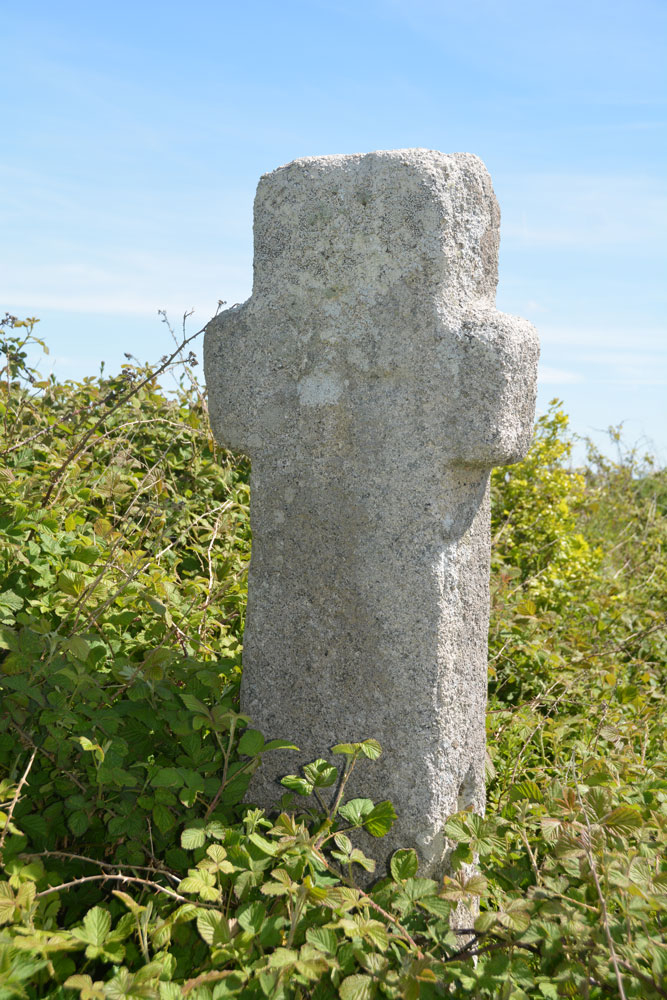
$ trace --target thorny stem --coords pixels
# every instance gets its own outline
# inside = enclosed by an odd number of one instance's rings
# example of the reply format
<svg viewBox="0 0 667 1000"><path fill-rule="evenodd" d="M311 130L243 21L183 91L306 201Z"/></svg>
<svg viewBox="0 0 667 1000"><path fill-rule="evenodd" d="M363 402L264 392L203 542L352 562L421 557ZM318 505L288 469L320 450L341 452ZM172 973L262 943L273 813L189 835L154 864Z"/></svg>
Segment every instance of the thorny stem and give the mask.
<svg viewBox="0 0 667 1000"><path fill-rule="evenodd" d="M21 791L26 782L36 756L38 748L35 745L27 765L19 781L8 811L4 826L0 835L0 861L2 858L2 853L7 835L8 834L14 811L20 797Z"/></svg>
<svg viewBox="0 0 667 1000"><path fill-rule="evenodd" d="M73 860L78 860L90 864L92 864L104 869L113 869L117 871L126 867L134 871L146 871L160 874L178 883L182 880L176 875L168 869L152 866L130 865L114 864L74 853L62 851L50 851L46 851L29 853L25 852L21 852L21 858L58 857Z"/></svg>
<svg viewBox="0 0 667 1000"><path fill-rule="evenodd" d="M606 902L597 871L597 867L591 845L593 841L592 831L586 810L580 794L575 772L574 777L574 784L578 801L583 815L587 833L587 838L581 838L594 882L600 906L603 927L608 946L621 1000L627 1000L614 942L611 933ZM574 761L572 767L574 773Z"/></svg>
<svg viewBox="0 0 667 1000"><path fill-rule="evenodd" d="M224 762L222 780L217 792L207 809L204 819L207 820L217 805L223 793L227 783L227 775L229 759L231 754L233 737L235 726L237 720L234 720L231 727L228 747L227 751L223 751L224 755ZM255 760L251 759L244 764L235 773L234 778L248 770L253 764Z"/></svg>
<svg viewBox="0 0 667 1000"><path fill-rule="evenodd" d="M146 886L169 896L183 903L192 904L192 900L185 897L171 889L151 880L115 873L104 873L104 874L81 877L62 884L50 887L35 894L35 899L41 898L86 883L98 881L117 881L123 884L136 884ZM208 904L198 900L195 905L207 908L216 908L215 904Z"/></svg>

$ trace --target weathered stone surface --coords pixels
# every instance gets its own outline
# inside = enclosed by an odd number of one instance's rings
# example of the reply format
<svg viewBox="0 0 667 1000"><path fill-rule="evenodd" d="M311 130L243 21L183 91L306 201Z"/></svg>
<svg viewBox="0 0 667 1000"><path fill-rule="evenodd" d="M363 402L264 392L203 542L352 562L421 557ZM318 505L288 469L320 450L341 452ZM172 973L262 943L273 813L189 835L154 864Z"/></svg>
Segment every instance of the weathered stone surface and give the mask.
<svg viewBox="0 0 667 1000"><path fill-rule="evenodd" d="M393 801L400 817L389 837L369 844L380 861L398 846L415 846L427 873L442 868L445 819L462 806L483 811L490 552L488 486L490 467L519 460L528 448L534 412L538 342L532 325L494 310L500 216L487 170L475 156L414 149L297 160L261 178L255 200L253 297L210 322L206 335L205 364L212 426L220 443L250 455L252 547L241 707L268 738L291 738L303 752L273 754L255 778L249 798L267 807L282 793L277 778L322 755L336 742L377 737L385 751L377 763L359 766L352 792Z"/></svg>

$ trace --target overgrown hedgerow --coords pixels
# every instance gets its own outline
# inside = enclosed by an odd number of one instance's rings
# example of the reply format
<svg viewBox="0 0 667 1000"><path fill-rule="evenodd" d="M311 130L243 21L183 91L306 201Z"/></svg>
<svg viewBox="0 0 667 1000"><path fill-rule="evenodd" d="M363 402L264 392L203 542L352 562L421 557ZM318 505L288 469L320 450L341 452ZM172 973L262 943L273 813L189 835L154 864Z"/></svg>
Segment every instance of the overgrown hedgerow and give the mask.
<svg viewBox="0 0 667 1000"><path fill-rule="evenodd" d="M389 876L363 892L354 872L374 866L354 844L356 828L381 837L394 820L392 805L344 797L350 768L371 766L381 749L367 732L287 780L285 795L270 817L242 802L250 775L272 748L237 709L250 535L247 461L215 447L207 422L205 393L194 377L186 342L152 369L129 361L120 374L64 383L41 377L29 362L37 321L2 321L0 350L0 998L314 998L651 998L667 996L667 868L661 854L667 823L667 756L665 749L667 476L630 453L613 462L591 448L586 470L570 471L567 420L557 403L538 421L531 452L522 464L493 473L493 554L487 815L457 814L446 827L454 846L451 874L440 883L420 877L412 850L396 852ZM472 927L451 931L449 911L475 898L481 910ZM176 390L167 394L158 381L176 371ZM463 875L477 856L479 875Z"/></svg>

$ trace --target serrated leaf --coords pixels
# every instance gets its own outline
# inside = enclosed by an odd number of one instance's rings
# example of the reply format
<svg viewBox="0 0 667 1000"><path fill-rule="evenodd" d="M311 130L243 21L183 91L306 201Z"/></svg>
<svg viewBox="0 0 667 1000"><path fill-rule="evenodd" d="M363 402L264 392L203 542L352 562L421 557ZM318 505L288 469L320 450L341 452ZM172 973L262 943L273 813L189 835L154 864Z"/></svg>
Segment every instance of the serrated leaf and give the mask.
<svg viewBox="0 0 667 1000"><path fill-rule="evenodd" d="M375 986L371 977L367 975L360 974L356 974L346 977L341 983L339 989L339 994L340 1000L371 1000L375 995Z"/></svg>
<svg viewBox="0 0 667 1000"><path fill-rule="evenodd" d="M215 839L224 840L226 833L226 827L218 820L212 820L207 823L205 829L207 835Z"/></svg>
<svg viewBox="0 0 667 1000"><path fill-rule="evenodd" d="M256 833L253 833L248 836L248 840L257 847L264 853L271 856L275 856L278 852L279 848L277 844L270 841Z"/></svg>
<svg viewBox="0 0 667 1000"><path fill-rule="evenodd" d="M81 929L73 929L72 934L87 943L100 947L103 945L110 931L112 919L110 913L98 905L89 910L84 917L83 921L83 925Z"/></svg>
<svg viewBox="0 0 667 1000"><path fill-rule="evenodd" d="M322 927L317 928L311 927L306 930L306 939L314 948L331 955L335 955L338 945L338 937L333 929Z"/></svg>
<svg viewBox="0 0 667 1000"><path fill-rule="evenodd" d="M264 737L260 731L251 729L247 729L240 738L238 745L238 752L244 755L253 756L261 752L265 748Z"/></svg>
<svg viewBox="0 0 667 1000"><path fill-rule="evenodd" d="M244 906L237 911L236 917L240 926L247 931L251 931L256 934L260 931L266 919L267 914L265 905L259 901L255 901Z"/></svg>
<svg viewBox="0 0 667 1000"><path fill-rule="evenodd" d="M531 780L526 780L516 784L510 788L509 798L510 802L514 802L528 799L527 800L538 803L543 802L543 794L537 783Z"/></svg>
<svg viewBox="0 0 667 1000"><path fill-rule="evenodd" d="M373 809L373 801L367 798L356 798L350 800L340 807L339 814L351 824L354 826L360 826Z"/></svg>
<svg viewBox="0 0 667 1000"><path fill-rule="evenodd" d="M221 912L216 910L207 910L197 916L197 929L204 941L209 945L213 947L229 943L231 939L230 929L227 920Z"/></svg>
<svg viewBox="0 0 667 1000"><path fill-rule="evenodd" d="M84 736L75 738L85 752L93 752L100 762L103 762L105 758L105 754L103 748L97 743Z"/></svg>
<svg viewBox="0 0 667 1000"><path fill-rule="evenodd" d="M206 705L194 696L186 693L181 693L180 696L187 708L192 712L205 716L209 716L209 711Z"/></svg>
<svg viewBox="0 0 667 1000"><path fill-rule="evenodd" d="M497 923L497 914L490 911L486 911L479 914L474 923L474 929L481 933L485 933L491 930Z"/></svg>
<svg viewBox="0 0 667 1000"><path fill-rule="evenodd" d="M315 787L327 787L332 786L336 782L338 775L338 769L327 761L323 759L319 759L304 766L303 770L306 778L311 785Z"/></svg>
<svg viewBox="0 0 667 1000"><path fill-rule="evenodd" d="M23 607L24 599L11 590L6 590L0 594L0 606L7 608L12 611L19 611Z"/></svg>
<svg viewBox="0 0 667 1000"><path fill-rule="evenodd" d="M85 811L81 810L76 810L67 817L67 824L73 834L78 837L85 833L89 826L89 818Z"/></svg>
<svg viewBox="0 0 667 1000"><path fill-rule="evenodd" d="M516 906L511 904L504 910L497 914L498 923L510 930L517 932L522 932L526 930L530 924L530 912L522 905L522 901L518 899Z"/></svg>
<svg viewBox="0 0 667 1000"><path fill-rule="evenodd" d="M377 740L373 739L369 739L362 742L359 747L362 754L369 759L373 760L378 759L382 752L381 746Z"/></svg>
<svg viewBox="0 0 667 1000"><path fill-rule="evenodd" d="M158 788L176 787L181 788L184 783L184 779L178 768L168 767L162 767L152 777L150 782L153 787Z"/></svg>
<svg viewBox="0 0 667 1000"><path fill-rule="evenodd" d="M466 893L468 893L472 895L481 896L487 891L488 885L487 879L482 874L474 874L464 882L463 887Z"/></svg>
<svg viewBox="0 0 667 1000"><path fill-rule="evenodd" d="M185 829L181 835L181 847L186 850L193 850L204 846L206 839L206 834L204 829L191 827Z"/></svg>
<svg viewBox="0 0 667 1000"><path fill-rule="evenodd" d="M418 905L427 911L443 919L448 918L451 912L452 906L447 900L434 896L428 896L417 900Z"/></svg>
<svg viewBox="0 0 667 1000"><path fill-rule="evenodd" d="M0 882L0 925L10 922L13 919L16 906L16 897L11 887L8 882Z"/></svg>
<svg viewBox="0 0 667 1000"><path fill-rule="evenodd" d="M388 833L397 817L397 815L391 802L389 800L378 803L364 819L363 824L364 828L374 837L383 837Z"/></svg>
<svg viewBox="0 0 667 1000"><path fill-rule="evenodd" d="M270 741L264 745L264 751L268 751L280 749L288 749L297 751L300 749L295 745L289 741L278 739Z"/></svg>
<svg viewBox="0 0 667 1000"><path fill-rule="evenodd" d="M349 855L349 861L352 863L356 863L369 872L374 872L376 867L376 863L374 859L365 856L361 850L354 848ZM336 852L332 852L335 857Z"/></svg>
<svg viewBox="0 0 667 1000"><path fill-rule="evenodd" d="M273 951L269 958L269 965L273 968L283 968L291 965L295 965L299 957L299 953L295 950L282 947L278 947Z"/></svg>
<svg viewBox="0 0 667 1000"><path fill-rule="evenodd" d="M86 640L79 636L71 636L64 645L76 658L82 661L86 661L90 653L90 646Z"/></svg>
<svg viewBox="0 0 667 1000"><path fill-rule="evenodd" d="M71 976L65 981L64 986L73 989L78 989L80 992L80 1000L105 1000L107 995L104 982L100 981L93 982L92 978L87 975L80 974Z"/></svg>
<svg viewBox="0 0 667 1000"><path fill-rule="evenodd" d="M349 756L353 756L359 753L359 744L355 743L341 743L331 747L331 752L334 754L339 754Z"/></svg>
<svg viewBox="0 0 667 1000"><path fill-rule="evenodd" d="M313 790L313 785L305 779L295 775L287 775L281 779L281 784L290 790L293 791L302 796L307 796L311 794Z"/></svg>
<svg viewBox="0 0 667 1000"><path fill-rule="evenodd" d="M179 883L179 891L185 892L196 893L203 899L207 901L216 901L220 894L218 890L215 886L215 878L213 874L203 869L188 869L188 876Z"/></svg>
<svg viewBox="0 0 667 1000"><path fill-rule="evenodd" d="M176 818L165 805L159 803L154 806L152 813L153 819L160 832L165 833L176 823Z"/></svg>
<svg viewBox="0 0 667 1000"><path fill-rule="evenodd" d="M643 821L641 812L636 806L626 805L620 805L605 815L601 821L602 825L609 829L622 834L631 832L632 830L642 826Z"/></svg>
<svg viewBox="0 0 667 1000"><path fill-rule="evenodd" d="M464 843L470 839L471 834L464 820L455 816L449 818L445 825L445 832L448 837L457 842Z"/></svg>
<svg viewBox="0 0 667 1000"><path fill-rule="evenodd" d="M206 855L210 858L217 864L221 864L225 859L227 855L225 850L220 844L212 844L207 848Z"/></svg>
<svg viewBox="0 0 667 1000"><path fill-rule="evenodd" d="M415 849L400 849L395 852L392 857L390 863L390 869L393 880L399 882L405 879L413 877L417 874L418 868L418 858Z"/></svg>

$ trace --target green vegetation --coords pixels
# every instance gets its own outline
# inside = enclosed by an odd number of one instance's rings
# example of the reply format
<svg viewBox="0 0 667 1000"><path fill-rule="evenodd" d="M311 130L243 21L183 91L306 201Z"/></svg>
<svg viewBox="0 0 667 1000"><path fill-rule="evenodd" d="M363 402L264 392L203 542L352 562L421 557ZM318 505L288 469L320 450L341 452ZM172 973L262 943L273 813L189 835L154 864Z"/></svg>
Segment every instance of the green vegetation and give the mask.
<svg viewBox="0 0 667 1000"><path fill-rule="evenodd" d="M567 420L556 404L538 423L531 453L521 465L494 473L488 816L461 813L451 819L452 874L439 883L419 877L413 851L396 852L390 872L367 893L355 884L355 872L374 868L353 840L358 827L381 837L395 818L391 804L344 798L350 768L371 767L381 749L368 732L287 780L279 810L270 817L241 803L250 775L272 748L237 710L249 535L247 462L215 448L186 346L152 370L129 362L120 375L63 383L41 378L29 363L36 323L6 317L1 329L0 391L0 998L128 998L337 998L654 998L667 996L667 867L660 853L667 826L667 757L662 714L666 682L667 478L630 454L613 463L591 449L586 472L569 472ZM481 912L456 933L450 928L450 910L478 899ZM157 381L177 371L176 392L167 395Z"/></svg>

